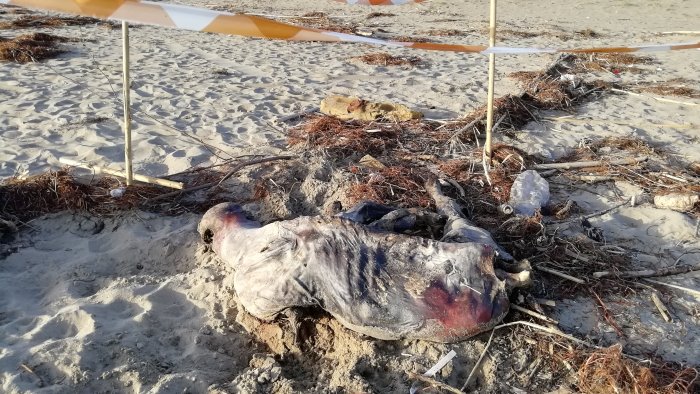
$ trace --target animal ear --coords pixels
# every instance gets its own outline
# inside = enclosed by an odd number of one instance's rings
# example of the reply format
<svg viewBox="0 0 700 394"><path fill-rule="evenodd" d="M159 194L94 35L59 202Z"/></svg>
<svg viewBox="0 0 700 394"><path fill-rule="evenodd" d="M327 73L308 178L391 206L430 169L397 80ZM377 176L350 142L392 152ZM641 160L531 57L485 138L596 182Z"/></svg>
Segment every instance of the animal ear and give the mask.
<svg viewBox="0 0 700 394"><path fill-rule="evenodd" d="M202 234L202 241L206 244L211 244L213 241L214 232L210 229L206 229Z"/></svg>

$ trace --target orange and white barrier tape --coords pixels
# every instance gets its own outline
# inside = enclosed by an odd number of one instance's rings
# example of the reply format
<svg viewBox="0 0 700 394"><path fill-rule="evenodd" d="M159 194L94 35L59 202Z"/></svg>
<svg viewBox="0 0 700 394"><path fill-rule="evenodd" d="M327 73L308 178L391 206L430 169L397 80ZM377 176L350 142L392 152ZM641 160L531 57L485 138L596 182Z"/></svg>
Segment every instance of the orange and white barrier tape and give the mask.
<svg viewBox="0 0 700 394"><path fill-rule="evenodd" d="M482 45L461 45L434 43L392 41L296 26L256 16L231 13L181 5L137 0L0 0L0 4L6 4L24 7L69 13L104 19L122 20L132 23L162 26L197 31L263 38L302 41L354 42L393 47L402 47L429 50L489 54L522 54L566 52L573 53L616 52L653 52L692 49L700 49L700 41L687 43L623 47L608 47L573 49L547 48L489 47ZM380 0L357 0L362 1L375 2Z"/></svg>

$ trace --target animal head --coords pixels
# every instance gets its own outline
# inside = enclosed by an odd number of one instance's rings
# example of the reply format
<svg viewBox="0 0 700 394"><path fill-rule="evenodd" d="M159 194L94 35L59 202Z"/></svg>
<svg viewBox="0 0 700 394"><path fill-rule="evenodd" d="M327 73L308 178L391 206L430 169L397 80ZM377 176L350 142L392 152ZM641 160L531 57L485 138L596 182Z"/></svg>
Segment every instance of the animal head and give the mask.
<svg viewBox="0 0 700 394"><path fill-rule="evenodd" d="M239 205L231 203L221 203L209 209L204 215L198 226L198 231L202 240L206 245L210 245L216 253L218 252L221 241L226 234L231 231L242 230L248 228L256 228L260 226L257 222L248 219Z"/></svg>

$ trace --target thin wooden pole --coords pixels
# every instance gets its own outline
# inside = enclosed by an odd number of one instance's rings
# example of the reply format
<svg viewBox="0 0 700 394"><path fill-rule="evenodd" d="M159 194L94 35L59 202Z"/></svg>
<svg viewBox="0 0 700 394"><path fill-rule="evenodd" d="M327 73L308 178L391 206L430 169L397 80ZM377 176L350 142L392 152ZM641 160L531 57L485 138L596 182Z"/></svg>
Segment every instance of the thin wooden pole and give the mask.
<svg viewBox="0 0 700 394"><path fill-rule="evenodd" d="M96 166L89 163L82 162L62 157L58 159L60 163L70 166L83 168L91 170L96 174L106 174L122 178L127 178L124 172L103 167ZM184 188L184 184L180 182L163 179L137 174L132 174L133 180L140 182L158 185L175 189L181 190Z"/></svg>
<svg viewBox="0 0 700 394"><path fill-rule="evenodd" d="M123 53L123 97L124 123L123 127L125 136L125 176L127 186L132 185L133 181L132 160L131 122L130 99L129 55L129 30L127 21L122 21Z"/></svg>
<svg viewBox="0 0 700 394"><path fill-rule="evenodd" d="M495 68L495 54L491 53L489 57L488 84L487 109L486 139L483 150L484 160L485 164L490 165L492 154L492 139L493 117L494 90ZM496 0L491 0L490 5L489 45L490 47L494 47L496 44Z"/></svg>

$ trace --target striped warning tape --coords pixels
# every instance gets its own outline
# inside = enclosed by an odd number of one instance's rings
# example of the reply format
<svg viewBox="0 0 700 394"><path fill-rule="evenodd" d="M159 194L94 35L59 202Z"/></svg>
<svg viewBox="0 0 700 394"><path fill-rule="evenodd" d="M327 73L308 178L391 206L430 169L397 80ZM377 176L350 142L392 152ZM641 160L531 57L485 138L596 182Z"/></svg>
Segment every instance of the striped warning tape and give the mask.
<svg viewBox="0 0 700 394"><path fill-rule="evenodd" d="M573 53L616 52L656 52L689 49L700 49L700 42L624 47L606 47L575 49L500 47L489 47L482 45L463 45L417 42L403 42L386 40L296 26L256 16L230 13L174 4L136 0L0 0L0 4L7 4L39 9L69 13L105 19L123 20L133 23L171 27L189 30L262 38L302 41L355 42L394 47L402 47L429 50L489 54L522 54L566 52ZM380 0L357 0L375 2ZM386 0L391 2L409 0Z"/></svg>

